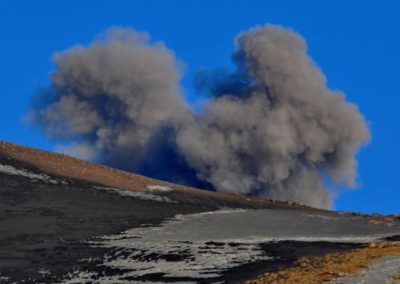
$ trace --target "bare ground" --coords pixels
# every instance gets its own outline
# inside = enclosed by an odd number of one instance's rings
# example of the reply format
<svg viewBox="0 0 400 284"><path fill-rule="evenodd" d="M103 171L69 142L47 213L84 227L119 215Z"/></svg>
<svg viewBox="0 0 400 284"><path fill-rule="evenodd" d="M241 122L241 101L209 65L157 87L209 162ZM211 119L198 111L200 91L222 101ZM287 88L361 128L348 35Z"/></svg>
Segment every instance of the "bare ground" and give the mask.
<svg viewBox="0 0 400 284"><path fill-rule="evenodd" d="M47 173L50 177L63 182L54 184L38 181L33 184L31 180L0 173L0 282L29 280L33 283L53 283L73 267L86 268L77 260L92 257L100 257L106 253L104 249L85 246L82 242L94 236L112 234L145 224L155 226L167 218L171 218L177 214L187 214L214 210L225 207L248 208L281 208L310 210L317 213L328 212L300 205L254 197L250 197L206 191L169 183L114 169L62 155L0 141L0 162L19 168L28 168L35 174ZM322 250L320 245L315 246L305 243L290 244L290 251L284 250L286 243L275 243L266 244L267 251L282 261L248 264L227 272L223 278L224 283L238 283L261 274L253 283L317 283L331 280L339 276L354 273L370 265L372 261L386 255L399 255L399 236L392 236L384 244L372 244L367 247L356 248L333 243L329 244L329 251ZM174 200L178 203L158 203L154 201L133 199L115 194L105 188L97 188L96 185L127 190L134 192L149 192L148 185L157 185L169 187L173 191L157 193ZM399 216L368 215L348 212L341 215L365 217L372 226L389 228L400 221ZM399 276L393 275L393 279Z"/></svg>

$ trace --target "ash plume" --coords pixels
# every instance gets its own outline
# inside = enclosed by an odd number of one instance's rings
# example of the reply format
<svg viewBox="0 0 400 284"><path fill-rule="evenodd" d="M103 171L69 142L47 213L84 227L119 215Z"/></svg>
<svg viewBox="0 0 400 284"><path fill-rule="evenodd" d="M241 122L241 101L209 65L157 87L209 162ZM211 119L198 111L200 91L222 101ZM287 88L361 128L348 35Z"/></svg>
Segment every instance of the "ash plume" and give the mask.
<svg viewBox="0 0 400 284"><path fill-rule="evenodd" d="M236 40L236 48L232 57L237 69L200 70L193 83L200 94L207 94L207 100L200 112L192 112L179 87L181 66L174 54L161 43L152 43L147 35L127 29L112 29L88 47L76 46L54 56L56 68L52 75L52 86L38 95L38 101L29 113L30 120L40 125L49 136L57 140L70 142L69 153L77 149L88 158L88 153L106 164L167 180L222 191L266 196L271 198L298 202L316 207L329 208L332 202L332 191L323 183L327 179L333 186L344 184L350 187L355 187L356 165L355 156L360 146L369 140L369 132L364 119L355 105L346 101L343 93L328 89L324 75L308 55L305 40L295 32L278 26L265 25L240 34Z"/></svg>
<svg viewBox="0 0 400 284"><path fill-rule="evenodd" d="M52 86L46 90L41 90L35 98L39 105L34 105L28 116L29 119L39 124L51 138L64 142L73 141L70 145L57 145L56 149L85 158L96 157L107 164L130 170L136 170L141 162L147 160L150 152L149 145L160 147L163 143L151 140L162 132L167 133L167 129L188 112L187 104L180 93L179 82L181 75L181 64L177 61L173 52L165 47L162 42L150 43L149 35L127 29L115 28L109 30L88 47L76 46L54 55L55 70L51 76ZM163 135L163 142L169 141Z"/></svg>

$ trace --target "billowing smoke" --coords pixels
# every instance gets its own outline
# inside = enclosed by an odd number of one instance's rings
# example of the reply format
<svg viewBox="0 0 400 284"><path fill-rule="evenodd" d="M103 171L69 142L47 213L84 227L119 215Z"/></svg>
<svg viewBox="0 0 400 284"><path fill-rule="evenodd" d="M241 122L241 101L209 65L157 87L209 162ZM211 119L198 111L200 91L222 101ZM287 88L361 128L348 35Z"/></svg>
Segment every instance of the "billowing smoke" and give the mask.
<svg viewBox="0 0 400 284"><path fill-rule="evenodd" d="M147 35L126 29L112 29L88 47L78 46L53 56L56 68L52 75L52 87L41 92L29 115L31 120L39 124L53 138L71 143L71 147L64 150L86 157L95 157L105 164L176 182L205 187L219 191L263 195L276 199L293 201L328 209L331 205L331 190L324 184L355 186L356 168L355 156L360 146L369 140L369 132L364 119L355 105L345 101L344 94L327 89L324 75L308 55L305 41L295 32L277 26L267 25L255 28L238 36L233 57L236 69L201 70L193 82L200 95L207 95L207 100L200 112L192 112L179 87L181 65L173 53L161 43L152 43Z"/></svg>

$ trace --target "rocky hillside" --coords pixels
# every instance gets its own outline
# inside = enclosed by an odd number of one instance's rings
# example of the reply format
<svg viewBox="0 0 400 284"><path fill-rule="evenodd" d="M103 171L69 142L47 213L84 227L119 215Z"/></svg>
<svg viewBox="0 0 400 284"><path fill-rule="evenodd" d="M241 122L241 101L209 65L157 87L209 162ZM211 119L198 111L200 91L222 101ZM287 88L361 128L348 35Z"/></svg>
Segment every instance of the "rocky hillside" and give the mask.
<svg viewBox="0 0 400 284"><path fill-rule="evenodd" d="M400 220L399 216L368 215L320 210L294 204L258 198L211 192L168 183L86 162L62 155L7 143L0 141L0 283L245 283L319 283L324 280L334 283L359 283L359 277L377 283L396 280L400 264L399 250ZM360 272L357 277L351 275L355 272Z"/></svg>

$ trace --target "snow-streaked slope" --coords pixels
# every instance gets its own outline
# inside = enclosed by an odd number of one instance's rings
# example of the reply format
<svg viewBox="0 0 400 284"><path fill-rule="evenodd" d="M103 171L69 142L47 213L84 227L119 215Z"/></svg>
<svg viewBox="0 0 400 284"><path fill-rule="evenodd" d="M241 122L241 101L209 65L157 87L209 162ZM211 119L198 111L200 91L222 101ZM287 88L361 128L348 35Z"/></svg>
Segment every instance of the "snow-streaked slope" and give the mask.
<svg viewBox="0 0 400 284"><path fill-rule="evenodd" d="M134 228L118 235L104 236L99 240L92 242L92 246L99 246L113 249L113 253L104 256L98 265L111 269L124 271L123 275L108 276L104 277L96 273L77 271L69 275L69 280L80 281L94 277L102 282L117 282L124 278L135 279L134 283L144 277L156 274L162 274L166 279L171 278L184 279L188 278L197 279L205 279L219 276L225 271L234 267L249 263L272 258L261 249L261 244L272 241L293 240L299 241L362 242L368 242L383 237L400 233L400 225L389 227L373 225L359 216L346 216L329 212L317 214L311 211L289 210L228 210L224 210L177 216L163 223L158 227L152 227Z"/></svg>
<svg viewBox="0 0 400 284"><path fill-rule="evenodd" d="M123 196L131 197L144 200L156 201L159 202L175 203L177 202L170 199L170 198L150 193L142 192L137 192L128 190L124 190L116 188L103 187L99 186L95 186L94 188L101 190L105 190L109 192L113 192Z"/></svg>
<svg viewBox="0 0 400 284"><path fill-rule="evenodd" d="M172 239L178 241L244 241L248 243L253 243L288 240L311 241L354 242L368 242L391 235L400 233L400 225L396 224L390 227L372 224L362 217L354 216L343 216L338 214L308 211L279 209L250 210L241 209L229 210L223 210L177 216L173 219L163 223L162 226L142 229L135 228L122 233L124 237L134 236L142 238L149 242L158 242L167 239ZM123 241L123 245L128 243Z"/></svg>
<svg viewBox="0 0 400 284"><path fill-rule="evenodd" d="M34 181L41 181L46 183L57 184L61 183L66 184L66 182L60 178L54 178L44 173L40 173L40 174L32 172L26 169L18 169L13 166L0 164L0 172L10 175L14 175L19 176L30 179ZM116 188L105 187L99 186L93 186L93 189L106 191L113 192L122 196L126 196L138 199L145 200L161 202L176 203L176 202L167 197L161 196L156 194L141 192L137 192L128 190L124 190ZM153 185L148 186L149 191L154 193L161 192L172 191L169 187Z"/></svg>
<svg viewBox="0 0 400 284"><path fill-rule="evenodd" d="M57 180L52 179L47 175L43 173L44 174L37 174L24 169L18 169L10 165L4 165L0 164L0 172L11 175L16 175L26 177L35 180L41 180L43 181L52 183L57 184Z"/></svg>
<svg viewBox="0 0 400 284"><path fill-rule="evenodd" d="M25 163L0 155L0 240L0 282L8 283L34 282L39 283L166 283L230 283L255 278L265 272L282 269L281 265L291 266L300 256L313 256L360 247L363 243L390 236L400 235L400 219L392 216L364 215L323 211L271 201L260 203L236 196L215 196L192 190L184 190L174 185L124 173L90 165L84 162L69 161L69 172L58 172L53 169L65 169L65 156L54 160L47 172L34 163ZM382 283L387 275L398 268L399 263L397 259L382 258L383 264L377 264L364 272L362 278L338 279L350 283L371 283L377 279ZM88 166L94 175L87 179L79 173L87 173ZM111 177L104 184L101 177ZM243 208L274 208L253 210ZM361 282L367 279L376 279L369 282ZM48 159L38 156L46 163ZM278 209L285 206L291 209ZM372 278L379 274L381 278Z"/></svg>

